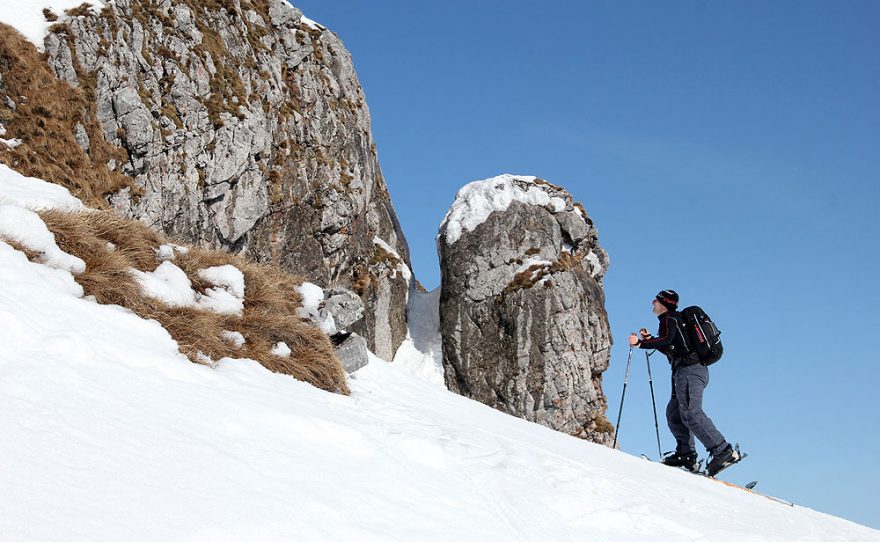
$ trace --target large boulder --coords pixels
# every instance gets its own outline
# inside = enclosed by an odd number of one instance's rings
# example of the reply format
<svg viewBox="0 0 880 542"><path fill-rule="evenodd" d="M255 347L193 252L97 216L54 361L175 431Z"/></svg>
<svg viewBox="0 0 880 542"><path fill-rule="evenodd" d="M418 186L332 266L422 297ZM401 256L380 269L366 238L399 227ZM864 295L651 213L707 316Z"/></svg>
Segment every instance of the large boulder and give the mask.
<svg viewBox="0 0 880 542"><path fill-rule="evenodd" d="M607 405L601 385L603 371L608 367L612 342L604 301L602 278L608 266L608 255L598 244L597 231L581 206L564 189L534 177L505 175L472 183L462 188L441 226L438 241L442 274L440 311L443 357L447 385L451 390L508 413L575 436L610 445L613 438L613 428L604 417Z"/></svg>
<svg viewBox="0 0 880 542"><path fill-rule="evenodd" d="M369 111L348 50L332 31L308 19L284 0L201 2L190 0L135 1L114 0L99 10L76 8L54 26L45 41L47 61L58 77L84 90L94 104L103 139L122 150L125 159L111 161L110 168L134 179L136 190L124 189L109 198L113 208L178 238L207 247L223 248L303 275L323 288L342 287L356 292L364 300L365 317L353 327L377 355L389 360L406 335L405 308L409 283L402 268L409 266L409 255L377 159ZM81 147L90 143L80 136Z"/></svg>

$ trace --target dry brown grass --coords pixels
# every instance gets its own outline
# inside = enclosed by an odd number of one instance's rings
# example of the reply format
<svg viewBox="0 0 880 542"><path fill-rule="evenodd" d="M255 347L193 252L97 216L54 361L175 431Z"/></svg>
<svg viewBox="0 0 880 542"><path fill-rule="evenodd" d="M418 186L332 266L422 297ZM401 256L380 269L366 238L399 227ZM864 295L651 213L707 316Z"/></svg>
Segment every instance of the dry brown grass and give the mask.
<svg viewBox="0 0 880 542"><path fill-rule="evenodd" d="M19 138L23 143L14 149L0 148L0 161L25 175L38 177L65 187L90 206L102 208L107 206L105 196L126 187L139 192L132 179L108 168L107 163L112 160L122 163L128 160L127 152L106 142L96 119L95 101L89 95L94 81L80 76L82 86L76 89L56 78L45 61L45 56L39 53L34 46L10 26L0 23L0 71L2 78L0 85L0 120L7 129L7 138ZM77 143L74 135L76 124L82 125L89 137L89 149L85 152ZM16 104L14 110L6 104L7 96Z"/></svg>
<svg viewBox="0 0 880 542"><path fill-rule="evenodd" d="M596 431L604 433L613 434L615 430L615 428L608 420L605 416L600 414L593 421L596 427Z"/></svg>
<svg viewBox="0 0 880 542"><path fill-rule="evenodd" d="M108 211L68 212L53 210L40 213L61 249L84 260L87 271L75 277L86 295L93 295L99 303L122 305L142 317L159 321L177 342L181 352L197 363L203 363L202 354L214 360L224 357L252 358L274 372L291 375L325 390L348 394L345 375L328 336L296 315L302 301L295 288L304 282L302 278L290 275L275 267L257 264L226 252L189 247L188 254L177 254L173 262L186 272L196 290L202 291L211 286L198 276L198 269L229 264L241 270L246 278L243 316L221 314L187 307L172 307L146 296L128 269L151 271L159 264L155 250L168 241L141 223L119 217ZM238 349L221 335L225 331L239 331L247 342ZM270 352L277 342L285 342L292 351L290 357L275 356Z"/></svg>
<svg viewBox="0 0 880 542"><path fill-rule="evenodd" d="M581 263L583 257L571 254L572 253L562 252L558 259L550 264L536 264L516 274L511 282L502 290L502 295L506 295L519 290L532 288L536 284L542 279L555 273L569 270L575 267ZM548 282L544 285L549 287L550 283Z"/></svg>

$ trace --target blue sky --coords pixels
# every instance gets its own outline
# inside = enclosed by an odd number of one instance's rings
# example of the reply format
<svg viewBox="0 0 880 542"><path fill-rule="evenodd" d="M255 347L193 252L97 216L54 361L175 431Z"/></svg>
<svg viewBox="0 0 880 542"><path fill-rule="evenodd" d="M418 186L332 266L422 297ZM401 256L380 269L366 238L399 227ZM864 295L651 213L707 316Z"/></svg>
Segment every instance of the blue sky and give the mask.
<svg viewBox="0 0 880 542"><path fill-rule="evenodd" d="M604 384L613 423L620 401L629 331L657 325L649 301L660 289L677 289L684 304L701 304L722 328L726 354L712 369L704 407L729 440L739 442L751 457L722 476L739 484L759 479L759 490L880 529L878 416L880 407L878 256L880 173L880 4L873 2L636 2L630 1L554 2L299 0L293 4L340 36L352 54L371 110L380 161L411 250L415 276L430 289L440 284L434 236L459 186L504 172L537 175L568 188L593 217L612 262L605 283L609 316L616 343ZM630 454L657 453L644 353L635 354L620 435L622 449ZM652 363L664 451L675 446L662 417L669 392L669 368L659 359Z"/></svg>

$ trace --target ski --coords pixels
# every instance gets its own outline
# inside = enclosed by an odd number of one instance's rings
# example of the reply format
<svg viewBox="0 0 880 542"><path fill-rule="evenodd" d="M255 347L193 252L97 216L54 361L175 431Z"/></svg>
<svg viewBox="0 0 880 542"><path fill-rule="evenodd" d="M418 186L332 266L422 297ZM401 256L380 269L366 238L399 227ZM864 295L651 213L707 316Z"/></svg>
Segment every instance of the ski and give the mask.
<svg viewBox="0 0 880 542"><path fill-rule="evenodd" d="M680 467L669 467L672 468L677 468L691 474L701 475L702 471L703 459L700 459L697 464L697 470L693 471L686 468L682 466ZM656 461L647 456L646 454L642 453L640 457L648 461L657 463L663 465L662 461ZM669 466L668 464L664 466Z"/></svg>
<svg viewBox="0 0 880 542"><path fill-rule="evenodd" d="M754 481L750 482L744 486L740 486L736 484L722 480L720 480L709 477L713 481L721 483L727 486L739 489L781 504L794 507L794 503L772 496L764 494L754 490L754 488L758 482Z"/></svg>
<svg viewBox="0 0 880 542"><path fill-rule="evenodd" d="M699 467L697 471L691 471L683 467L674 467L686 472L703 477L730 487L736 488L787 506L794 507L794 503L787 501L783 499L755 491L758 481L754 480L742 486L716 478L707 474L702 468L704 460L700 459L698 463ZM739 460L723 467L715 476L729 467L738 463L747 457L748 453L741 453L737 444L736 449L740 456ZM652 459L645 454L640 454L640 457L648 461L663 464Z"/></svg>

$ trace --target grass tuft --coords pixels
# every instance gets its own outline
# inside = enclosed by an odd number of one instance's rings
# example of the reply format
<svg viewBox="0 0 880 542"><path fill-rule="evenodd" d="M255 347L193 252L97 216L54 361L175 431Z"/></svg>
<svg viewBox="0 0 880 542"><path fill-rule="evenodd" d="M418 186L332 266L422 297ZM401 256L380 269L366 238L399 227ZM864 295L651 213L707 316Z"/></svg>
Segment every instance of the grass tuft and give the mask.
<svg viewBox="0 0 880 542"><path fill-rule="evenodd" d="M93 295L99 303L120 305L129 309L143 318L157 320L177 342L182 353L195 363L205 363L204 355L213 360L229 357L254 359L270 370L289 375L328 391L349 394L344 371L326 334L302 319L297 313L302 301L297 289L304 279L286 273L275 267L258 264L226 252L190 247L186 254L178 253L173 262L187 274L195 289L202 292L210 286L197 274L200 269L229 264L241 270L245 278L245 297L242 315L226 315L188 307L171 307L146 295L129 270L153 271L158 265L156 250L169 241L138 221L121 218L108 211L87 211L73 212L50 210L39 213L61 249L84 260L87 270L74 278L88 295ZM245 337L246 343L239 349L223 337L223 331L238 331ZM293 353L288 357L276 356L270 352L278 342L285 342Z"/></svg>

